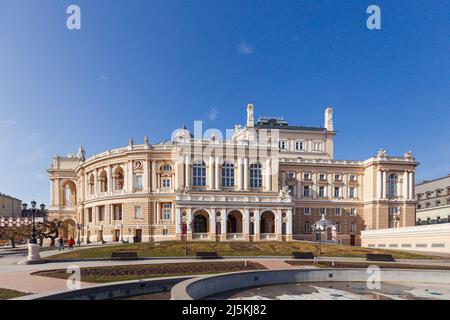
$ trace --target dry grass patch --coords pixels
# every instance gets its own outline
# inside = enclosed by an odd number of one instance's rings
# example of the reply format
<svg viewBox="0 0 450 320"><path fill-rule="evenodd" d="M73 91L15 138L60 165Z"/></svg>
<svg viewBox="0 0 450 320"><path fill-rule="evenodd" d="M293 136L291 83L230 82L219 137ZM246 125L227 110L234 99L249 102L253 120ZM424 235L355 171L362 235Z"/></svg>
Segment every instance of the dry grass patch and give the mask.
<svg viewBox="0 0 450 320"><path fill-rule="evenodd" d="M81 268L81 281L86 282L90 282L101 283L130 280L151 278L173 276L223 273L241 271L262 270L267 268L256 262L248 262L240 261L238 262L209 262L187 263L158 264L150 265L139 265L117 266ZM70 276L64 268L58 270L42 271L34 273L34 275L65 279Z"/></svg>
<svg viewBox="0 0 450 320"><path fill-rule="evenodd" d="M207 242L199 241L197 242L189 242L188 247L188 256L194 256L197 251L216 251L222 256L290 256L292 251L317 252L317 246L315 243L295 241L291 242ZM168 242L128 244L111 245L67 252L55 255L48 258L49 260L68 259L105 258L110 258L112 252L117 251L136 251L139 257L159 257L180 256L184 256L184 242L178 241L166 241ZM384 253L391 254L397 259L439 259L438 257L415 253L365 248L353 246L322 244L322 255L332 257L352 257L365 258L366 254L371 253Z"/></svg>

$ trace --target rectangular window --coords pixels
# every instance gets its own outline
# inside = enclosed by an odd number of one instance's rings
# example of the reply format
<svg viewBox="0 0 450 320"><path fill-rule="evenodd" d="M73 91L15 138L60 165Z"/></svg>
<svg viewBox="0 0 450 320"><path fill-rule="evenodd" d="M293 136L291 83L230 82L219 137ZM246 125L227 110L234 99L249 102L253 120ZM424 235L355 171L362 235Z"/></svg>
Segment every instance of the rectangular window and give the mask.
<svg viewBox="0 0 450 320"><path fill-rule="evenodd" d="M288 172L287 176L289 180L290 179L294 179L294 175L296 175L292 172Z"/></svg>
<svg viewBox="0 0 450 320"><path fill-rule="evenodd" d="M355 198L355 189L354 187L350 187L349 190L349 198Z"/></svg>
<svg viewBox="0 0 450 320"><path fill-rule="evenodd" d="M356 175L352 174L350 176L350 181L354 182L355 180L356 182Z"/></svg>
<svg viewBox="0 0 450 320"><path fill-rule="evenodd" d="M356 225L357 224L353 223L351 225L351 232L356 232Z"/></svg>
<svg viewBox="0 0 450 320"><path fill-rule="evenodd" d="M92 214L92 208L88 208L88 222L92 222L92 217L93 219Z"/></svg>
<svg viewBox="0 0 450 320"><path fill-rule="evenodd" d="M340 187L334 187L334 196L335 198L339 198L340 196Z"/></svg>
<svg viewBox="0 0 450 320"><path fill-rule="evenodd" d="M170 188L170 178L165 178L162 180L163 188Z"/></svg>
<svg viewBox="0 0 450 320"><path fill-rule="evenodd" d="M311 178L311 174L309 173L304 173L303 177L305 181L306 180L310 180Z"/></svg>
<svg viewBox="0 0 450 320"><path fill-rule="evenodd" d="M355 208L351 208L350 211L350 215L355 216L356 214L356 209Z"/></svg>
<svg viewBox="0 0 450 320"><path fill-rule="evenodd" d="M139 190L143 189L143 179L142 175L135 175L135 189Z"/></svg>
<svg viewBox="0 0 450 320"><path fill-rule="evenodd" d="M324 186L320 186L319 189L319 197L324 197L325 195L325 188Z"/></svg>
<svg viewBox="0 0 450 320"><path fill-rule="evenodd" d="M295 146L296 150L300 151L305 149L304 146L304 142L302 141L297 141L295 144Z"/></svg>
<svg viewBox="0 0 450 320"><path fill-rule="evenodd" d="M142 211L140 206L135 206L134 210L135 212L135 218L137 219L141 219L142 217Z"/></svg>
<svg viewBox="0 0 450 320"><path fill-rule="evenodd" d="M311 225L307 222L305 222L304 226L304 230L305 232L309 232L311 229Z"/></svg>
<svg viewBox="0 0 450 320"><path fill-rule="evenodd" d="M233 187L234 185L234 165L233 163L225 162L222 166L222 186L225 187Z"/></svg>
<svg viewBox="0 0 450 320"><path fill-rule="evenodd" d="M326 215L326 208L320 208L320 215Z"/></svg>
<svg viewBox="0 0 450 320"><path fill-rule="evenodd" d="M162 231L162 235L168 235L168 229L163 229Z"/></svg>
<svg viewBox="0 0 450 320"><path fill-rule="evenodd" d="M310 186L304 186L303 189L303 196L308 197L310 196Z"/></svg>
<svg viewBox="0 0 450 320"><path fill-rule="evenodd" d="M341 181L342 178L340 174L335 174L335 180L337 181Z"/></svg>
<svg viewBox="0 0 450 320"><path fill-rule="evenodd" d="M323 148L321 147L323 146L322 142L314 142L313 145L313 150L316 151L322 151Z"/></svg>
<svg viewBox="0 0 450 320"><path fill-rule="evenodd" d="M99 206L98 209L98 215L99 221L104 221L104 217L105 207L103 206Z"/></svg>
<svg viewBox="0 0 450 320"><path fill-rule="evenodd" d="M164 203L163 206L163 219L168 220L172 219L171 218L171 204L169 203Z"/></svg>
<svg viewBox="0 0 450 320"><path fill-rule="evenodd" d="M326 175L322 173L320 175L319 173L319 178L321 181L325 181L326 179Z"/></svg>
<svg viewBox="0 0 450 320"><path fill-rule="evenodd" d="M335 214L336 216L340 216L342 212L341 209L342 208L336 208L335 210Z"/></svg>
<svg viewBox="0 0 450 320"><path fill-rule="evenodd" d="M311 211L311 209L309 208L304 208L304 215L310 215Z"/></svg>
<svg viewBox="0 0 450 320"><path fill-rule="evenodd" d="M341 227L340 222L336 222L335 224L336 230L336 232L340 232L341 231Z"/></svg>
<svg viewBox="0 0 450 320"><path fill-rule="evenodd" d="M286 145L287 147L286 141L279 141L279 148L283 150L286 150Z"/></svg>
<svg viewBox="0 0 450 320"><path fill-rule="evenodd" d="M114 220L122 220L122 205L120 204L115 204L114 206L113 204Z"/></svg>

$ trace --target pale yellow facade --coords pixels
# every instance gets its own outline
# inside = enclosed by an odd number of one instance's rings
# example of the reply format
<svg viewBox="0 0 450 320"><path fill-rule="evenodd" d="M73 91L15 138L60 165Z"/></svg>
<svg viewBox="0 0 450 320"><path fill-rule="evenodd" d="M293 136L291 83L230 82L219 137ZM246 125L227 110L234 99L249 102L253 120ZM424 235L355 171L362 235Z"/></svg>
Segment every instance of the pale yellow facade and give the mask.
<svg viewBox="0 0 450 320"><path fill-rule="evenodd" d="M261 118L255 122L253 105L248 105L246 126L235 126L231 136L221 140L218 133L197 137L184 129L177 130L169 140L153 145L146 138L143 144L136 144L130 139L128 146L104 152L85 159L83 150L71 157L54 157L48 172L51 186L51 198L50 215L67 221L67 236L80 237L81 241L125 241L134 242L190 239L219 241L314 240L310 225L321 218L322 213L336 225L337 235L333 241L346 244L359 245L361 230L413 226L415 222L414 175L417 164L410 151L401 156L390 156L382 149L374 156L364 161L334 160L334 147L333 110L329 107L325 112L324 128L293 126L278 118Z"/></svg>
<svg viewBox="0 0 450 320"><path fill-rule="evenodd" d="M16 198L3 194L0 193L0 217L20 217L21 215L22 205L22 201Z"/></svg>

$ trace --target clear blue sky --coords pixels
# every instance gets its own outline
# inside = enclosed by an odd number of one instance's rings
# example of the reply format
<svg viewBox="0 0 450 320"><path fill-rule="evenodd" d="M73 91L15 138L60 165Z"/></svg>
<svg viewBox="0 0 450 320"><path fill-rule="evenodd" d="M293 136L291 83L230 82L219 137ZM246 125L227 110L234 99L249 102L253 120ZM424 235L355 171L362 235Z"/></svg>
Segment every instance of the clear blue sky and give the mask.
<svg viewBox="0 0 450 320"><path fill-rule="evenodd" d="M191 129L194 120L204 120L206 128L232 128L235 123L244 123L246 103L255 103L255 115L283 115L291 124L322 125L325 106L333 106L336 131L335 154L336 159L367 159L383 146L391 154L401 155L410 148L420 163L417 179L427 179L450 173L450 1L356 1L342 0L278 1L248 0L232 1L198 0L169 1L57 0L36 1L0 0L0 191L26 200L49 201L49 184L45 169L49 167L53 155L74 152L81 143L89 155L109 149L124 146L131 135L138 144L148 134L152 143L169 137L173 129L185 124ZM80 5L82 13L82 30L70 32L66 27L66 9L69 4ZM382 30L371 31L366 28L366 8L371 4L380 5L382 12Z"/></svg>

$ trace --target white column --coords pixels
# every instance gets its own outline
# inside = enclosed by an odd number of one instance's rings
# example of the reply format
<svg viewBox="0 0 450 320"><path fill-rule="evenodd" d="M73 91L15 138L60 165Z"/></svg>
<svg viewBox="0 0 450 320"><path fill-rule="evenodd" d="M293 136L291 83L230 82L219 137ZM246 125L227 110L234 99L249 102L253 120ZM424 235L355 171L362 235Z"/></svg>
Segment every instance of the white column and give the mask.
<svg viewBox="0 0 450 320"><path fill-rule="evenodd" d="M347 199L348 197L348 176L346 173L345 175L343 174L342 178L343 180L343 184L344 182L342 193L343 191L343 195L342 195L344 199Z"/></svg>
<svg viewBox="0 0 450 320"><path fill-rule="evenodd" d="M175 162L175 174L173 178L173 187L176 191L177 190L179 186L178 182L179 174L179 166L178 157L177 160Z"/></svg>
<svg viewBox="0 0 450 320"><path fill-rule="evenodd" d="M148 162L146 159L143 164L144 165L143 178L143 189L145 193L148 193L149 191L149 181L148 166Z"/></svg>
<svg viewBox="0 0 450 320"><path fill-rule="evenodd" d="M386 190L387 188L386 174L387 175L386 171L383 171L382 174L382 198L385 199L387 194Z"/></svg>
<svg viewBox="0 0 450 320"><path fill-rule="evenodd" d="M379 171L377 171L377 189L376 198L379 199L381 198L382 194L382 173L379 169Z"/></svg>
<svg viewBox="0 0 450 320"><path fill-rule="evenodd" d="M97 206L96 205L95 210L96 224L99 224L100 219L99 218L99 207Z"/></svg>
<svg viewBox="0 0 450 320"><path fill-rule="evenodd" d="M215 159L215 188L216 190L220 190L220 182L221 178L220 169L220 160L217 156Z"/></svg>
<svg viewBox="0 0 450 320"><path fill-rule="evenodd" d="M209 159L209 188L210 190L214 189L215 185L214 176L214 157L210 156Z"/></svg>
<svg viewBox="0 0 450 320"><path fill-rule="evenodd" d="M187 222L186 220L187 226L187 234L192 234L192 224L191 226L192 220L192 210L190 207L187 211Z"/></svg>
<svg viewBox="0 0 450 320"><path fill-rule="evenodd" d="M312 179L313 183L312 190L313 199L316 199L318 195L318 188L317 173L313 173L312 175Z"/></svg>
<svg viewBox="0 0 450 320"><path fill-rule="evenodd" d="M265 181L265 190L269 192L271 191L271 161L269 158L266 160Z"/></svg>
<svg viewBox="0 0 450 320"><path fill-rule="evenodd" d="M276 235L277 237L282 235L282 215L281 210L278 209L276 213L276 217L275 221L276 225Z"/></svg>
<svg viewBox="0 0 450 320"><path fill-rule="evenodd" d="M403 199L407 199L409 198L408 189L408 182L409 176L408 178L408 173L406 170L403 174L403 186L402 184L403 190Z"/></svg>
<svg viewBox="0 0 450 320"><path fill-rule="evenodd" d="M292 221L293 217L292 213L292 209L289 209L287 212L287 218L286 231L286 235L291 236L292 234Z"/></svg>
<svg viewBox="0 0 450 320"><path fill-rule="evenodd" d="M181 234L182 230L181 229L181 212L180 208L177 208L175 209L176 213L176 222L175 224L176 228L176 232L177 234Z"/></svg>
<svg viewBox="0 0 450 320"><path fill-rule="evenodd" d="M254 235L258 237L255 238L259 239L260 231L260 212L259 210L255 210L254 213Z"/></svg>
<svg viewBox="0 0 450 320"><path fill-rule="evenodd" d="M408 174L409 178L408 180L409 194L409 199L414 199L414 172L409 172Z"/></svg>
<svg viewBox="0 0 450 320"><path fill-rule="evenodd" d="M110 224L113 224L114 222L114 205L112 204L110 204Z"/></svg>
<svg viewBox="0 0 450 320"><path fill-rule="evenodd" d="M133 192L133 185L134 183L133 178L132 163L131 161L127 163L127 167L128 185L128 191L129 193ZM96 176L95 179L96 181Z"/></svg>
<svg viewBox="0 0 450 320"><path fill-rule="evenodd" d="M187 155L185 157L185 185L186 187L190 187L190 157L191 156Z"/></svg>
<svg viewBox="0 0 450 320"><path fill-rule="evenodd" d="M224 235L226 238L226 230L227 220L226 211L227 210L223 209L221 211L221 235Z"/></svg>
<svg viewBox="0 0 450 320"><path fill-rule="evenodd" d="M243 222L242 220L243 226L242 231L243 229L243 234L249 234L249 210L245 208L243 216Z"/></svg>
<svg viewBox="0 0 450 320"><path fill-rule="evenodd" d="M216 229L215 231L216 225L215 220L216 216L215 215L215 211L214 209L210 209L209 226L209 234L216 234ZM212 238L211 240L213 240Z"/></svg>
<svg viewBox="0 0 450 320"><path fill-rule="evenodd" d="M156 188L157 188L156 184L157 180L156 167L156 161L153 160L151 163L151 190L152 192L156 192Z"/></svg>
<svg viewBox="0 0 450 320"><path fill-rule="evenodd" d="M249 172L248 158L246 157L244 158L243 169L243 180L244 178L243 184L244 190L248 190L249 180L248 174Z"/></svg>
<svg viewBox="0 0 450 320"><path fill-rule="evenodd" d="M94 173L94 195L98 195L98 178L97 171L95 168ZM59 188L58 189L59 191Z"/></svg>
<svg viewBox="0 0 450 320"><path fill-rule="evenodd" d="M159 202L154 203L156 204L156 223L159 224L160 222L160 212L161 207Z"/></svg>
<svg viewBox="0 0 450 320"><path fill-rule="evenodd" d="M242 190L242 158L238 158L237 179L238 185L238 189L239 191Z"/></svg>
<svg viewBox="0 0 450 320"><path fill-rule="evenodd" d="M112 167L110 166L108 166L106 172L107 170L107 194L112 194L113 188L113 180Z"/></svg>

